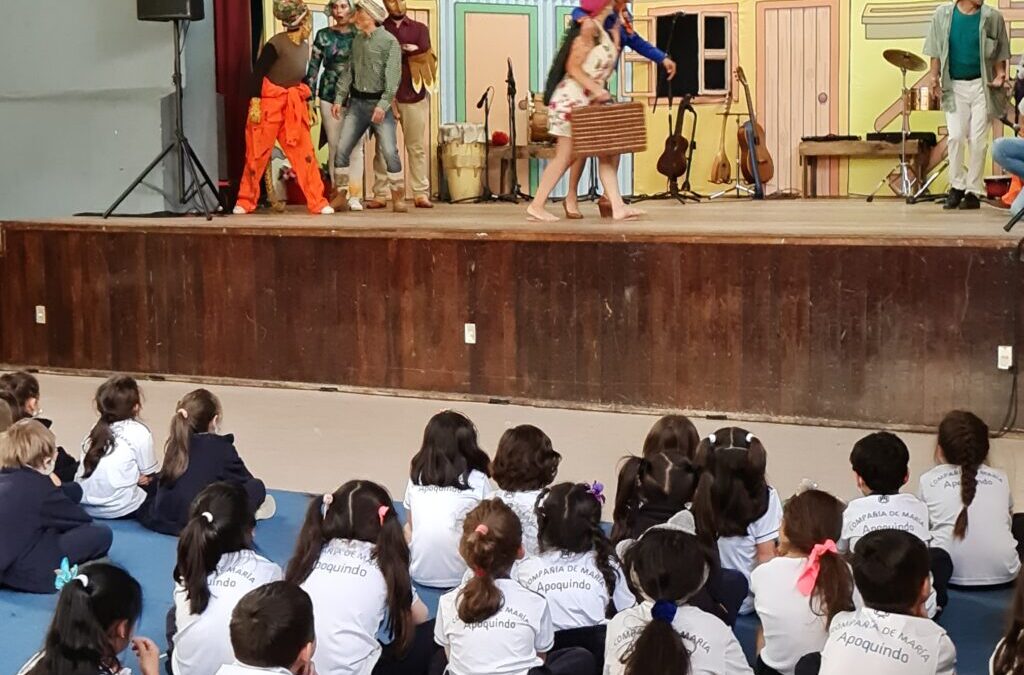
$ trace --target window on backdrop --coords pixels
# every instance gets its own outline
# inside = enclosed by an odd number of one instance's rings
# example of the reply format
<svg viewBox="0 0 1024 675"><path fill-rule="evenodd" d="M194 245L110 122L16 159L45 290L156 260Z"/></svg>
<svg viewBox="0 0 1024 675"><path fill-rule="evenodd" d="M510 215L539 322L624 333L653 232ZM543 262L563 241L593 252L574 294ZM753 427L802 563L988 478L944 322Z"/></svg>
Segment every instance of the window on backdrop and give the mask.
<svg viewBox="0 0 1024 675"><path fill-rule="evenodd" d="M655 28L657 46L668 54L677 64L677 75L672 81L668 80L664 71L659 68L655 94L660 98L671 96L678 97L686 94L706 96L724 96L729 88L731 67L729 15L709 12L679 13L657 17Z"/></svg>

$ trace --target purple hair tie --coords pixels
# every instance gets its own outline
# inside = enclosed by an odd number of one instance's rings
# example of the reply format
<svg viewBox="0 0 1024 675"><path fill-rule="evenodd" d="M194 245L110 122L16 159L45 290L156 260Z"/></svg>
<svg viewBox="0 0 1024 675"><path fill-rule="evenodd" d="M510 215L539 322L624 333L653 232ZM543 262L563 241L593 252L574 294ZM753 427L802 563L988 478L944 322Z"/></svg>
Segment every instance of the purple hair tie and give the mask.
<svg viewBox="0 0 1024 675"><path fill-rule="evenodd" d="M673 602L666 600L659 600L654 603L652 610L652 619L671 624L677 612L677 605Z"/></svg>
<svg viewBox="0 0 1024 675"><path fill-rule="evenodd" d="M604 487L602 483L595 481L588 485L588 493L590 494L603 505L606 501L606 498L603 492Z"/></svg>

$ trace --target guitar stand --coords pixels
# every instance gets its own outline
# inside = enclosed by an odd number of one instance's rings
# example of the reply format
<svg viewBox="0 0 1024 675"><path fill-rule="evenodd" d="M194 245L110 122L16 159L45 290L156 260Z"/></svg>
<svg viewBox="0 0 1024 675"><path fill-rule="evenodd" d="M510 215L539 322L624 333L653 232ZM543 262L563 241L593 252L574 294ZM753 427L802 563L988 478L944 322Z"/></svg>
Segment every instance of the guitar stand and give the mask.
<svg viewBox="0 0 1024 675"><path fill-rule="evenodd" d="M689 200L698 203L703 200L704 196L692 190L690 179L693 162L693 154L696 146L696 142L689 142L687 149L687 161L682 188L678 186L678 180L668 179L668 190L658 193L635 198L634 202L654 200L674 199L684 206ZM688 107L693 116L690 138L695 140L696 136L697 113L692 107ZM685 114L685 109L679 114Z"/></svg>
<svg viewBox="0 0 1024 675"><path fill-rule="evenodd" d="M753 197L756 191L742 182L742 161L740 145L737 143L737 148L735 162L735 180L731 185L709 196L709 200L713 200L727 195L731 192L735 192L737 197L749 196ZM741 117L736 117L737 133L741 125Z"/></svg>

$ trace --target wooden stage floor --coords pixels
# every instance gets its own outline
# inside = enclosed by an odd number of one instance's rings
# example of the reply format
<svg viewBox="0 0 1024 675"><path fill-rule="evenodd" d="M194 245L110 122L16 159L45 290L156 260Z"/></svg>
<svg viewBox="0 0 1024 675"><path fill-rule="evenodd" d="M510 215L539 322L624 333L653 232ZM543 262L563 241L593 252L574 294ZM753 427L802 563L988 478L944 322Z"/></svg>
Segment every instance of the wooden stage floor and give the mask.
<svg viewBox="0 0 1024 675"><path fill-rule="evenodd" d="M1024 225L1010 234L1002 231L1009 212L985 205L978 211L943 211L938 204L908 205L898 200L881 200L869 204L860 199L822 199L754 202L731 200L682 205L667 201L649 201L638 205L648 212L639 221L623 223L600 219L593 204L583 204L585 219L544 224L526 222L524 204L459 205L439 204L432 210L413 210L404 215L379 210L331 216L311 216L296 207L283 214L261 212L246 216L219 217L210 222L198 217L162 218L115 217L105 221L95 217L69 217L31 223L32 228L120 231L135 230L167 232L184 230L277 235L471 239L644 241L653 239L669 241L761 243L872 245L880 243L909 245L958 246L968 240L971 246L1010 248L1024 233ZM548 206L550 213L561 214L560 203ZM23 227L8 221L7 227Z"/></svg>

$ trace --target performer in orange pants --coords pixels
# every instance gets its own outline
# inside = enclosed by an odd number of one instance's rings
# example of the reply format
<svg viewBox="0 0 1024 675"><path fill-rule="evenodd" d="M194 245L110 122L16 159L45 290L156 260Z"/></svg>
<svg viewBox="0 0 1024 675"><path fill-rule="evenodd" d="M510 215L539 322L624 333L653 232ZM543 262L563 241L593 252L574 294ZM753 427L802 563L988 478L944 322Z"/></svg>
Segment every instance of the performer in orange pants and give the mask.
<svg viewBox="0 0 1024 675"><path fill-rule="evenodd" d="M310 12L302 0L274 0L274 14L284 25L287 30L274 36L265 44L255 65L248 122L246 128L246 160L234 213L241 214L253 211L259 196L260 184L275 143L279 142L295 173L299 184L306 198L309 211L315 214L329 214L334 212L326 200L317 157L310 135L310 89L304 82L309 54L308 38L312 28Z"/></svg>

